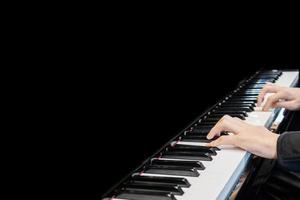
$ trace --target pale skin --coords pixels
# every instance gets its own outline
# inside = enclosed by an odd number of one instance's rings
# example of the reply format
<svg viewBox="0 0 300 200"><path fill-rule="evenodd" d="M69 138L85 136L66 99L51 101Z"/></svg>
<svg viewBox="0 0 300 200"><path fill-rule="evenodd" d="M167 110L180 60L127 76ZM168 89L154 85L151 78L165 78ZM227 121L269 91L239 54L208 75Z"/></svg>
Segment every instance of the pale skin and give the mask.
<svg viewBox="0 0 300 200"><path fill-rule="evenodd" d="M212 142L208 143L208 147L209 146L232 145L241 148L250 152L258 156L271 159L275 159L277 156L276 146L277 146L278 135L273 133L264 127L260 126L256 126L245 122L238 118L233 118L229 116L225 115L211 130L208 134L206 138L210 139L216 136L220 136L220 132L224 131L228 131L233 134L222 136ZM269 83L267 83L261 91L258 97L257 104L259 106L261 106L267 93L275 93L269 97L265 103L262 108L263 111L267 111L271 108L275 108L280 107L285 108L289 110L300 110L300 88L292 88L284 87Z"/></svg>

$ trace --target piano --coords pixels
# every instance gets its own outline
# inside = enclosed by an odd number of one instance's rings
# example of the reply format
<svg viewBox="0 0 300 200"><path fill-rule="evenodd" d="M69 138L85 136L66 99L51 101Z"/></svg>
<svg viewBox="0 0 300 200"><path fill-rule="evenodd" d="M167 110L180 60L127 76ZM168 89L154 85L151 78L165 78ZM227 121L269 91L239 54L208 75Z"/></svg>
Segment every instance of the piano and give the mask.
<svg viewBox="0 0 300 200"><path fill-rule="evenodd" d="M216 199L220 200L229 198L252 159L253 155L246 151L235 147L206 147L205 144L211 140L205 139L208 132L223 115L229 115L240 118L251 124L260 125L269 128L275 123L278 124L282 121L284 109L271 109L266 112L261 111L261 108L256 106L256 100L259 93L266 82L272 82L284 86L294 86L298 79L298 70L259 70L248 78L240 82L238 86L231 92L210 108L205 111L188 126L169 141L153 155L148 158L139 166L134 171L130 173L103 195L101 199L106 200L193 200L203 199L206 200ZM270 94L267 94L266 100Z"/></svg>

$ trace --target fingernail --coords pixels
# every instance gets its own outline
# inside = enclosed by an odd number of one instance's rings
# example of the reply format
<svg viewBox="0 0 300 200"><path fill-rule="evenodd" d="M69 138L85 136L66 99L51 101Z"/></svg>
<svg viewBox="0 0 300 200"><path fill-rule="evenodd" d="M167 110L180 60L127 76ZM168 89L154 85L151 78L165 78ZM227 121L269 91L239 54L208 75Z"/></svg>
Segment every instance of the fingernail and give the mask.
<svg viewBox="0 0 300 200"><path fill-rule="evenodd" d="M207 135L207 139L211 139L212 137L209 135Z"/></svg>

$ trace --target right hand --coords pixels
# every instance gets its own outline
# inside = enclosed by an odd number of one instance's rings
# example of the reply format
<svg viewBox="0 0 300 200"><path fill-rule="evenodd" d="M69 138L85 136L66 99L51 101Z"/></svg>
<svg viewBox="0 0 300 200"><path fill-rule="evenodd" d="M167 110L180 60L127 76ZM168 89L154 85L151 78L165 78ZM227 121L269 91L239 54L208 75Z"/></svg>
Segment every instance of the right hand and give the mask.
<svg viewBox="0 0 300 200"><path fill-rule="evenodd" d="M285 108L289 110L300 110L300 88L292 88L280 86L272 83L267 83L263 88L260 93L257 100L257 106L261 106L262 103L266 94L269 93L274 93L273 95L269 96L262 109L263 111L267 111L271 108L276 108L280 107Z"/></svg>
<svg viewBox="0 0 300 200"><path fill-rule="evenodd" d="M239 147L254 154L265 158L274 159L277 157L277 140L279 135L273 133L264 127L262 126L256 126L245 122L238 118L233 118L227 115L220 119L218 123L213 127L207 136L208 139L211 139L216 136L219 136L217 139L207 144L207 146L212 146L231 145ZM220 135L221 131L228 131L232 133L231 135L225 135L221 136Z"/></svg>

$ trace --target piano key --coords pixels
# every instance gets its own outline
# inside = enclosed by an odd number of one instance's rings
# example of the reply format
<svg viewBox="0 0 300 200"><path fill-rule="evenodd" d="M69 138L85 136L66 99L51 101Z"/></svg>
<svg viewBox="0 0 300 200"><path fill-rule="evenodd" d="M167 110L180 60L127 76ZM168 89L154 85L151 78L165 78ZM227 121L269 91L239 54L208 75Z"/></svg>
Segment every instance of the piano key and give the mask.
<svg viewBox="0 0 300 200"><path fill-rule="evenodd" d="M197 126L196 126L190 131L196 133L201 134L205 134L209 132L214 125L199 125Z"/></svg>
<svg viewBox="0 0 300 200"><path fill-rule="evenodd" d="M206 129L194 129L189 132L190 133L196 134L199 135L204 135L204 136L208 134L211 129L212 128L208 128Z"/></svg>
<svg viewBox="0 0 300 200"><path fill-rule="evenodd" d="M151 164L160 165L165 165L182 166L187 166L195 168L198 170L204 170L205 168L203 164L199 161L193 161L177 160L165 160L159 159L155 159L151 161Z"/></svg>
<svg viewBox="0 0 300 200"><path fill-rule="evenodd" d="M208 143L212 141L213 140L208 140L206 137L207 134L205 135L192 136L190 135L182 136L180 141L189 142L193 142Z"/></svg>
<svg viewBox="0 0 300 200"><path fill-rule="evenodd" d="M271 79L269 80L251 80L247 82L251 84L252 84L256 83L254 84L259 84L260 83L264 84L268 82L274 83L276 81Z"/></svg>
<svg viewBox="0 0 300 200"><path fill-rule="evenodd" d="M212 158L209 154L209 153L196 152L182 151L167 151L162 154L162 158L170 158L179 159L194 160L207 161L211 161L212 159Z"/></svg>
<svg viewBox="0 0 300 200"><path fill-rule="evenodd" d="M251 88L243 87L245 88L240 88L234 91L234 93L238 92L253 93L259 93L261 89L254 88L256 89Z"/></svg>
<svg viewBox="0 0 300 200"><path fill-rule="evenodd" d="M279 80L277 79L281 76L279 75L265 74L260 74L255 77L256 78L260 78L267 79L272 78L276 80Z"/></svg>
<svg viewBox="0 0 300 200"><path fill-rule="evenodd" d="M135 183L129 182L124 185L124 187L125 189L135 191L153 192L164 192L167 194L181 195L184 193L180 186L175 185L151 185L151 183Z"/></svg>
<svg viewBox="0 0 300 200"><path fill-rule="evenodd" d="M202 119L200 123L203 122L215 122L220 120L223 116L223 115L216 116L212 116L211 118L210 114L207 118Z"/></svg>
<svg viewBox="0 0 300 200"><path fill-rule="evenodd" d="M282 75L282 71L278 70L263 70L265 71L261 71L258 73L262 75L273 74L271 75L275 74Z"/></svg>
<svg viewBox="0 0 300 200"><path fill-rule="evenodd" d="M186 178L174 177L165 177L151 176L147 176L135 175L137 176L133 176L130 181L141 183L146 182L150 182L153 184L157 184L174 185L178 185L182 187L186 187L186 188L190 187L190 184ZM196 163L200 165L200 161L199 163L195 161L180 161L183 162L191 162ZM175 161L174 161L172 162L177 162ZM203 167L202 163L201 164Z"/></svg>
<svg viewBox="0 0 300 200"><path fill-rule="evenodd" d="M228 99L230 100L234 100L245 101L251 101L256 102L257 101L257 97L242 96L232 96Z"/></svg>
<svg viewBox="0 0 300 200"><path fill-rule="evenodd" d="M130 179L130 180L124 183L124 188L129 189L130 189L130 187L126 187L126 186L135 185L144 186L142 185L147 186L164 187L180 187L179 185L170 183L166 184L166 183L146 181L137 181ZM172 192L164 191L170 193Z"/></svg>
<svg viewBox="0 0 300 200"><path fill-rule="evenodd" d="M219 118L217 119L221 119L224 115L225 114L215 114L213 113L212 115L211 113L207 119L213 118L214 119ZM230 114L231 117L237 117L243 120L245 119L245 116L242 114Z"/></svg>
<svg viewBox="0 0 300 200"><path fill-rule="evenodd" d="M185 150L197 152L209 153L209 155L217 155L216 150L212 147L199 146L185 145L176 145L172 147L170 147L170 150Z"/></svg>
<svg viewBox="0 0 300 200"><path fill-rule="evenodd" d="M241 87L233 91L236 92L240 91L251 92L258 92L262 89L252 88L245 87Z"/></svg>
<svg viewBox="0 0 300 200"><path fill-rule="evenodd" d="M250 105L244 105L230 104L223 104L225 105L220 105L216 108L219 110L219 108L225 108L223 109L228 108L233 108L241 110L245 108L246 108L250 111L249 112L254 110L254 107ZM240 108L242 109L239 109Z"/></svg>
<svg viewBox="0 0 300 200"><path fill-rule="evenodd" d="M267 82L278 80L272 77L268 78L255 77L253 78L249 81L262 82L264 81Z"/></svg>
<svg viewBox="0 0 300 200"><path fill-rule="evenodd" d="M230 99L226 101L221 104L240 104L240 105L244 104L248 105L249 104L253 106L255 106L255 103L252 101L243 101L232 99Z"/></svg>
<svg viewBox="0 0 300 200"><path fill-rule="evenodd" d="M238 97L249 97L254 98L258 96L258 94L252 94L238 93L234 93L233 96Z"/></svg>
<svg viewBox="0 0 300 200"><path fill-rule="evenodd" d="M211 156L214 156L218 154L213 150L206 149L200 148L196 149L198 148L190 148L192 149L184 148L179 148L173 147L175 148L169 148L167 152L177 153L177 152L181 154L184 152L187 154L194 155L198 155L202 156L204 154ZM187 145L185 146L189 146L191 145Z"/></svg>
<svg viewBox="0 0 300 200"><path fill-rule="evenodd" d="M242 87L246 87L250 89L262 89L263 88L265 84L247 84L249 85L245 85Z"/></svg>
<svg viewBox="0 0 300 200"><path fill-rule="evenodd" d="M259 92L253 91L247 91L241 90L236 92L233 94L238 95L236 94L241 95L254 96L259 94L261 92L257 91Z"/></svg>
<svg viewBox="0 0 300 200"><path fill-rule="evenodd" d="M211 126L213 127L217 122L217 120L215 121L204 121L200 122L200 125L204 125Z"/></svg>
<svg viewBox="0 0 300 200"><path fill-rule="evenodd" d="M244 87L245 88L240 88L234 91L235 92L243 91L246 92L260 92L261 89L257 89Z"/></svg>
<svg viewBox="0 0 300 200"><path fill-rule="evenodd" d="M197 142L202 142L207 143L212 141L213 140L208 140L206 137L208 133L202 134L191 132L191 134L180 136L180 141L184 141Z"/></svg>
<svg viewBox="0 0 300 200"><path fill-rule="evenodd" d="M138 200L172 200L176 200L176 199L173 194L167 194L164 192L150 192L131 190L125 190L127 189L120 191L116 196L116 198L121 199ZM113 198L112 198L110 199L115 199Z"/></svg>
<svg viewBox="0 0 300 200"><path fill-rule="evenodd" d="M252 110L251 108L247 107L219 107L214 110L219 111L240 111L251 112Z"/></svg>
<svg viewBox="0 0 300 200"><path fill-rule="evenodd" d="M221 150L217 147L212 147L200 146L202 147L191 145L184 145L176 144L174 145L180 148L197 148L210 149L215 151L219 151ZM228 135L228 133L226 132L222 132L221 135Z"/></svg>
<svg viewBox="0 0 300 200"><path fill-rule="evenodd" d="M232 101L228 100L229 101L226 101L222 103L218 104L221 105L225 105L223 106L227 105L230 106L228 105L237 106L251 106L251 107L255 106L255 103L251 101L234 101L236 102Z"/></svg>
<svg viewBox="0 0 300 200"><path fill-rule="evenodd" d="M199 175L199 174L196 168L194 168L186 166L173 166L155 165L150 165L145 169L144 173L157 174L174 175L181 176L194 177L198 177ZM164 157L168 158L168 156L166 156Z"/></svg>
<svg viewBox="0 0 300 200"><path fill-rule="evenodd" d="M245 117L249 116L248 115L246 111L226 111L222 110L224 111L217 110L210 112L213 114L220 114L225 115L238 114L243 115Z"/></svg>

